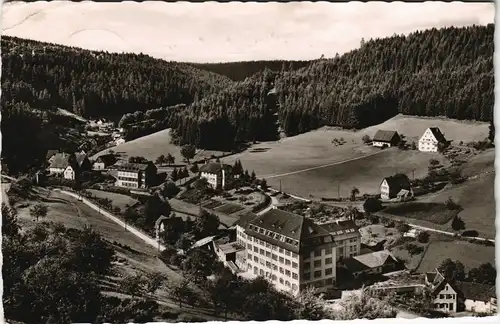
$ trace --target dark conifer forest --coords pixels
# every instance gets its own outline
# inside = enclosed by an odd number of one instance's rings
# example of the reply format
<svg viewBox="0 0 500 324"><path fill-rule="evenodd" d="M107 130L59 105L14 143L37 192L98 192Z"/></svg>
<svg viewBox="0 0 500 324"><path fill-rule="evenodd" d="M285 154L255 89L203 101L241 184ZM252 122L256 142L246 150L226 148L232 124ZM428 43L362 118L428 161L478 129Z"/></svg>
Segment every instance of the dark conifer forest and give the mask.
<svg viewBox="0 0 500 324"><path fill-rule="evenodd" d="M433 29L414 33L410 35L363 41L358 49L330 59L320 59L308 62L245 62L214 64L192 64L161 61L142 54L115 54L91 51L11 37L2 37L2 105L3 159L10 163L26 161L47 148L47 143L40 140L40 134L59 107L88 118L105 117L120 122L130 139L169 127L173 129L175 141L181 144L189 143L205 149L233 149L238 143L276 139L279 126L289 137L326 125L332 125L358 129L382 122L399 113L422 116L445 116L450 118L492 121L494 101L493 43L494 24L485 26Z"/></svg>

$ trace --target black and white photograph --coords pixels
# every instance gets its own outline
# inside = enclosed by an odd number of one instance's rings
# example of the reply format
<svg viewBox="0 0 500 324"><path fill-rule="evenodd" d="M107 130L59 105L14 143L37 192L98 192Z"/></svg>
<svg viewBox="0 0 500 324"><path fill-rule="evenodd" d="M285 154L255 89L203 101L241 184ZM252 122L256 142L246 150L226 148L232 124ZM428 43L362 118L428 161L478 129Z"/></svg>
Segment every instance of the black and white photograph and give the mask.
<svg viewBox="0 0 500 324"><path fill-rule="evenodd" d="M495 81L494 66L495 4L491 2L287 2L206 2L4 1L1 16L1 112L2 322L14 324L193 322L326 320L341 321L403 319L490 323L498 316L495 253Z"/></svg>

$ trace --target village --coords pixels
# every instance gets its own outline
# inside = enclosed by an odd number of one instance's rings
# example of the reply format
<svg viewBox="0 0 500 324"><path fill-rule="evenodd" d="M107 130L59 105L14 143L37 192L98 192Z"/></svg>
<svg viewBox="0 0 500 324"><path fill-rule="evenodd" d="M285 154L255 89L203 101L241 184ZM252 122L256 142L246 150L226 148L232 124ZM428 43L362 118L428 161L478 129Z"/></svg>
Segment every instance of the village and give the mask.
<svg viewBox="0 0 500 324"><path fill-rule="evenodd" d="M182 244L176 244L177 250L171 253L181 255L194 248L207 249L234 274L246 278L264 277L278 289L297 295L311 285L334 308L342 300L363 288L379 292L395 294L393 306L420 315L458 316L471 313L490 314L497 312L495 287L480 283L452 280L441 271L451 271L436 263L433 272L417 273L396 251L407 250L411 257L432 235L444 235L429 228L408 225L404 220L387 212L392 205L408 204L426 194L439 190L448 179L454 183L465 181L458 175L451 175L437 162L430 162L430 176L423 180L410 179L406 174L399 173L380 178L380 188L374 188L374 193L359 195L359 190L353 189L350 197L326 200L296 196L268 186L265 180L243 169L241 160L232 165L226 164L216 157L190 161L195 155L193 146L182 149L184 166L162 155L154 162L141 157L124 157L110 149L93 160L83 151L71 153L52 150L47 153L46 169L36 172L35 180L38 185L74 193L126 222L131 209L141 202L158 197L162 201L168 201L171 207L167 214L160 214L147 234L154 238L160 250L164 249L165 239L177 224L199 217L201 212L216 215L220 227L211 235L197 240L181 238ZM429 127L417 142L407 143L397 131L378 130L372 139L363 137L365 144L382 150L393 149L417 149L423 154L430 152L442 152L447 155L454 151L438 127ZM454 232L451 237L456 240L472 240L481 244L494 244L493 240L476 237L465 232ZM138 200L136 205L121 205L110 196L106 196L106 191L118 195L127 195ZM384 240L376 239L380 232L385 233ZM427 300L427 304L413 302L420 299Z"/></svg>

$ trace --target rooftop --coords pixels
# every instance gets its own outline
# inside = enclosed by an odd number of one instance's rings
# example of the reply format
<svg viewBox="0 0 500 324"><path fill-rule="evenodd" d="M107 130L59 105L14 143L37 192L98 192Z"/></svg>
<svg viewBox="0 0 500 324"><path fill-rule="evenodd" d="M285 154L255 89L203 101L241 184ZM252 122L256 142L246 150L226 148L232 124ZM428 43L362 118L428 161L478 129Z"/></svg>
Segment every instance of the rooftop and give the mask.
<svg viewBox="0 0 500 324"><path fill-rule="evenodd" d="M446 142L444 135L438 127L430 127L429 129L432 133L438 142Z"/></svg>
<svg viewBox="0 0 500 324"><path fill-rule="evenodd" d="M399 134L395 131L382 130L378 130L374 136L373 139L373 141L382 142L391 142L396 135L398 135Z"/></svg>
<svg viewBox="0 0 500 324"><path fill-rule="evenodd" d="M350 233L359 233L359 227L354 224L356 223L352 220L338 220L340 221L336 221L323 224L319 225L322 227L326 230L331 234L335 236L336 235L340 235Z"/></svg>
<svg viewBox="0 0 500 324"><path fill-rule="evenodd" d="M227 255L228 254L234 253L238 251L240 251L244 249L238 242L232 242L224 244L218 245L217 244L217 242L214 242L217 246L222 252Z"/></svg>
<svg viewBox="0 0 500 324"><path fill-rule="evenodd" d="M470 300L483 301L490 301L491 298L496 298L496 291L495 286L486 284L470 282L458 281L456 284L457 287L463 295L463 297Z"/></svg>
<svg viewBox="0 0 500 324"><path fill-rule="evenodd" d="M113 168L118 170L121 171L143 171L147 169L149 165L149 163L138 163L120 162L122 163L117 163L113 165Z"/></svg>
<svg viewBox="0 0 500 324"><path fill-rule="evenodd" d="M388 260L393 260L391 261L397 262L397 260L390 252L386 250L381 250L383 251L378 251L370 253L360 255L349 258L344 260L345 264L349 270L355 272L362 271L379 267L383 266Z"/></svg>

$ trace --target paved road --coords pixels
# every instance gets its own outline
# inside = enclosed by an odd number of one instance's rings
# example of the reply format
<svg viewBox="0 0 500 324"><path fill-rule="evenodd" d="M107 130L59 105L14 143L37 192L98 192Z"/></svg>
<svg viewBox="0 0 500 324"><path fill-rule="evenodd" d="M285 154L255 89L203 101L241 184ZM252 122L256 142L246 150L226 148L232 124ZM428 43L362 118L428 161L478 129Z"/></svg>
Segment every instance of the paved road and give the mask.
<svg viewBox="0 0 500 324"><path fill-rule="evenodd" d="M125 228L131 233L149 245L161 251L165 250L165 246L159 243L153 238L134 227L124 222L117 217L106 211L101 208L88 200L84 198L81 198L81 201L93 209L99 212L103 215L121 226ZM54 189L54 191L70 196L77 199L80 197L77 194L67 191L59 189Z"/></svg>
<svg viewBox="0 0 500 324"><path fill-rule="evenodd" d="M271 202L269 206L257 213L257 215L261 215L267 212L279 204L279 202L277 198L271 196Z"/></svg>
<svg viewBox="0 0 500 324"><path fill-rule="evenodd" d="M350 159L331 163L313 167L311 167L295 171L279 174L273 174L261 176L261 178L267 179L283 177L300 173L314 170L328 167L345 163L369 157L384 152L384 150L380 150L373 153Z"/></svg>

